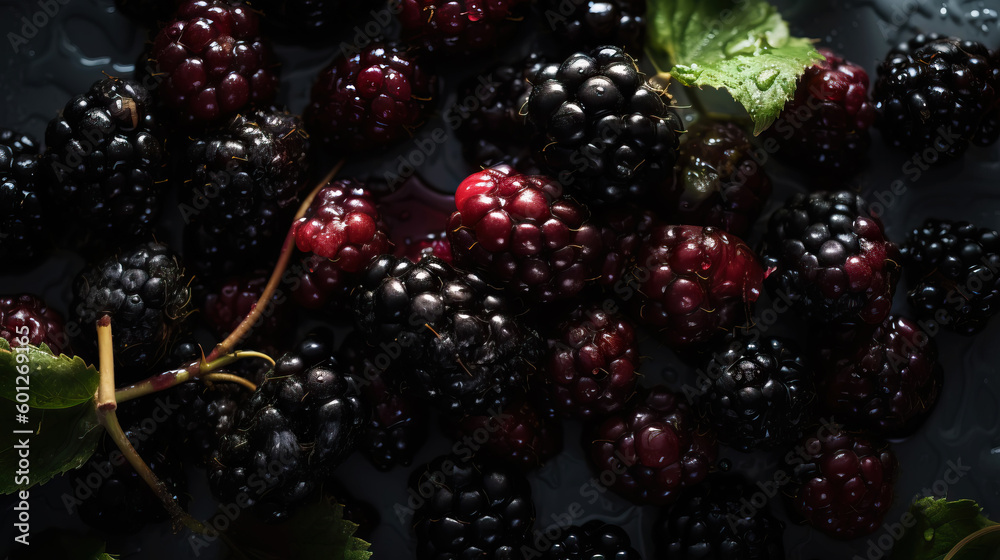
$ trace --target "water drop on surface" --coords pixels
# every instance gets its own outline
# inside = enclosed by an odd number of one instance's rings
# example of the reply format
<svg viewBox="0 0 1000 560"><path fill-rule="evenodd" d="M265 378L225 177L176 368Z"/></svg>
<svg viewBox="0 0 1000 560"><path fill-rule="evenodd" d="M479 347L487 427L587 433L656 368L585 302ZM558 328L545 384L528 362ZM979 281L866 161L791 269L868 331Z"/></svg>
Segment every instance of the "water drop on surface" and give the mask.
<svg viewBox="0 0 1000 560"><path fill-rule="evenodd" d="M779 73L776 69L767 69L759 74L754 78L755 84L760 91L765 91L771 88L778 77Z"/></svg>
<svg viewBox="0 0 1000 560"><path fill-rule="evenodd" d="M925 540L929 542L933 540L935 534L934 529L930 528L924 531L923 536Z"/></svg>

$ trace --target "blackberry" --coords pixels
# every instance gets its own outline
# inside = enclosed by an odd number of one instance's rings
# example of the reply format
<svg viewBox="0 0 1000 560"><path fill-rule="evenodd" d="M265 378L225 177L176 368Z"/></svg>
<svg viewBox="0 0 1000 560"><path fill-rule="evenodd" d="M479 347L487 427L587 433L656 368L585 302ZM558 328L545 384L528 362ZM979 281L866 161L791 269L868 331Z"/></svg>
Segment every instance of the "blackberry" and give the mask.
<svg viewBox="0 0 1000 560"><path fill-rule="evenodd" d="M424 69L419 58L399 44L376 42L358 51L344 51L320 72L313 86L309 103L304 114L310 134L322 141L330 151L339 154L364 154L380 150L409 136L423 121L432 107L432 100L436 93L436 77Z"/></svg>
<svg viewBox="0 0 1000 560"><path fill-rule="evenodd" d="M541 341L537 333L516 318L504 297L475 274L463 272L434 257L425 258L418 263L390 256L382 256L375 260L362 275L361 282L354 294L354 314L357 325L371 345L388 345L408 365L402 382L413 391L450 413L479 414L502 408L524 391L526 375L533 371L541 355Z"/></svg>
<svg viewBox="0 0 1000 560"><path fill-rule="evenodd" d="M77 352L96 357L97 341L95 322L106 313L111 318L114 356L117 371L127 378L137 374L141 375L164 356L185 326L185 321L192 310L190 305L191 293L186 276L175 255L166 245L155 242L147 242L128 249L86 268L75 278L71 317L80 325L79 334L73 342Z"/></svg>
<svg viewBox="0 0 1000 560"><path fill-rule="evenodd" d="M266 107L275 96L279 84L270 45L260 36L258 16L247 6L234 0L188 0L179 7L172 20L159 31L152 44L150 57L162 82L157 95L166 105L176 111L181 122L189 127L214 124L254 107Z"/></svg>
<svg viewBox="0 0 1000 560"><path fill-rule="evenodd" d="M994 230L979 228L968 222L929 219L909 234L902 252L912 287L908 294L909 301L919 318L936 323L962 334L970 335L981 331L993 315L1000 311L1000 277L997 273L1000 268L1000 235Z"/></svg>
<svg viewBox="0 0 1000 560"><path fill-rule="evenodd" d="M811 419L816 394L813 369L808 365L800 350L792 341L774 337L762 338L752 334L732 334L726 338L708 363L700 392L696 397L697 405L706 423L712 425L718 434L720 442L745 452L756 449L771 449L788 444L799 437L802 429Z"/></svg>
<svg viewBox="0 0 1000 560"><path fill-rule="evenodd" d="M460 265L482 272L484 276L516 293L541 302L572 298L588 287L598 275L602 248L601 230L590 218L588 209L571 198L564 197L560 183L545 177L519 175L508 166L501 166L470 175L459 185L455 197L457 211L452 214L447 227L454 259Z"/></svg>
<svg viewBox="0 0 1000 560"><path fill-rule="evenodd" d="M494 66L482 75L469 78L459 85L457 100L448 118L460 121L454 132L462 144L463 156L467 163L477 168L486 168L501 164L508 164L521 173L536 175L541 173L534 162L527 140L529 130L522 111L530 93L532 81L545 62L536 52L514 63Z"/></svg>
<svg viewBox="0 0 1000 560"><path fill-rule="evenodd" d="M592 209L598 213L596 218L601 225L604 250L604 256L599 283L606 288L616 291L620 290L626 285L629 272L642 243L654 226L659 225L660 221L655 213L632 204L622 204L608 207L596 206Z"/></svg>
<svg viewBox="0 0 1000 560"><path fill-rule="evenodd" d="M472 0L399 0L397 16L401 24L404 38L408 43L419 45L428 51L434 53L465 55L497 46L499 40L511 34L519 21L523 20L526 10L530 4L529 0L494 0L488 3Z"/></svg>
<svg viewBox="0 0 1000 560"><path fill-rule="evenodd" d="M194 140L188 147L183 167L189 205L181 205L186 222L186 255L193 252L192 266L203 275L234 273L246 263L258 263L276 257L285 238L287 225L297 207L299 193L305 185L308 175L307 153L309 144L300 119L294 115L280 110L261 110L235 115L221 130Z"/></svg>
<svg viewBox="0 0 1000 560"><path fill-rule="evenodd" d="M797 311L812 321L849 321L857 319L869 324L879 324L889 313L899 274L899 251L896 245L885 237L882 223L859 195L848 191L829 192L821 191L809 194L795 194L771 216L760 253L769 271L767 286L770 291L788 299Z"/></svg>
<svg viewBox="0 0 1000 560"><path fill-rule="evenodd" d="M588 54L580 52L572 55L560 64L547 65L540 71L527 103L527 118L535 130L532 141L536 162L567 188L568 193L580 193L583 198L610 201L635 198L668 186L677 155L679 135L683 128L680 118L664 99L664 92L650 86L632 58L618 47L601 47Z"/></svg>
<svg viewBox="0 0 1000 560"><path fill-rule="evenodd" d="M798 454L793 456L795 464L791 477L790 487L786 493L792 511L811 526L832 537L847 540L871 534L880 527L893 499L893 487L897 474L898 464L894 454L886 442L834 428L825 427L819 430L816 435L805 438L796 448Z"/></svg>
<svg viewBox="0 0 1000 560"><path fill-rule="evenodd" d="M542 0L539 6L546 22L553 30L559 42L572 48L593 48L605 45L614 45L623 47L626 52L641 52L645 44L646 14L646 3L642 0L575 0L571 2L560 0Z"/></svg>
<svg viewBox="0 0 1000 560"><path fill-rule="evenodd" d="M42 256L46 239L45 218L47 214L38 193L43 189L37 143L30 136L21 135L10 129L0 128L0 258L7 268L19 264L32 263Z"/></svg>
<svg viewBox="0 0 1000 560"><path fill-rule="evenodd" d="M73 97L57 117L48 123L45 136L47 147L42 157L43 169L47 176L45 197L62 223L78 228L82 237L93 234L104 240L121 241L147 237L152 233L162 201L167 178L166 161L161 129L153 114L152 100L148 91L138 83L116 78L106 78L94 83L87 93Z"/></svg>
<svg viewBox="0 0 1000 560"><path fill-rule="evenodd" d="M304 257L299 265L292 269L296 279L291 282L292 295L297 305L305 309L322 309L327 306L336 308L346 303L357 279L356 275L348 273L339 267L335 261L313 254L309 254Z"/></svg>
<svg viewBox="0 0 1000 560"><path fill-rule="evenodd" d="M673 508L660 517L653 535L660 557L681 560L708 559L777 560L784 558L783 535L784 525L765 508L759 510L751 501L758 488L737 475L714 475L700 485L686 490Z"/></svg>
<svg viewBox="0 0 1000 560"><path fill-rule="evenodd" d="M774 139L779 147L777 154L781 159L810 173L816 171L841 177L855 173L865 161L870 144L869 130L879 114L868 93L869 77L863 68L846 60L829 49L822 48L818 51L824 58L807 69L800 79L794 97L785 107L775 123L766 133L767 138Z"/></svg>
<svg viewBox="0 0 1000 560"><path fill-rule="evenodd" d="M454 558L482 558L505 559L519 557L521 548L526 544L535 519L535 511L529 483L519 472L496 464L484 463L469 457L445 455L437 458L413 472L409 484L410 504L416 503L412 525L417 538L417 560L442 560Z"/></svg>
<svg viewBox="0 0 1000 560"><path fill-rule="evenodd" d="M294 354L285 354L266 376L246 405L238 410L234 430L225 436L213 457L209 480L211 489L218 499L229 502L246 497L243 501L265 520L276 521L286 519L294 508L318 489L324 478L353 451L365 429L369 414L352 379L330 355L332 343L324 344L316 342Z"/></svg>
<svg viewBox="0 0 1000 560"><path fill-rule="evenodd" d="M903 437L913 432L928 415L935 405L943 384L943 371L937 360L936 346L917 324L903 317L890 316L884 323L872 329L849 324L831 326L821 335L817 362L820 366L819 386L826 410L847 427L860 429L885 437Z"/></svg>
<svg viewBox="0 0 1000 560"><path fill-rule="evenodd" d="M542 560L641 560L639 553L632 547L630 539L625 531L620 527L597 520L592 520L581 526L571 526L563 531L557 541L551 544L541 556Z"/></svg>
<svg viewBox="0 0 1000 560"><path fill-rule="evenodd" d="M629 285L615 292L629 300L636 320L658 330L667 343L676 348L705 343L725 330L742 324L760 295L764 272L754 252L738 238L711 227L658 225L653 227L640 245L627 278Z"/></svg>
<svg viewBox="0 0 1000 560"><path fill-rule="evenodd" d="M563 415L580 418L599 417L618 411L634 393L638 379L637 369L641 360L634 325L623 316L594 305L577 307L549 335L548 367L542 369L540 374L544 379L554 407Z"/></svg>
<svg viewBox="0 0 1000 560"><path fill-rule="evenodd" d="M251 275L231 279L220 287L207 295L201 308L205 322L217 337L224 338L237 328L248 314L254 309L263 293L268 280L267 276L263 274ZM279 346L285 334L285 326L290 323L290 310L283 300L271 299L260 322L256 323L245 339L250 341L250 345L258 348Z"/></svg>
<svg viewBox="0 0 1000 560"><path fill-rule="evenodd" d="M481 457L488 456L516 467L526 472L541 467L560 453L563 446L563 433L561 423L545 416L538 411L527 401L521 401L513 404L499 411L486 415L471 415L462 419L458 425L457 439L469 449L478 446L481 439L486 436L486 441L476 450Z"/></svg>
<svg viewBox="0 0 1000 560"><path fill-rule="evenodd" d="M635 397L626 408L613 413L589 431L584 443L593 467L600 472L613 472L618 474L612 488L633 502L642 504L665 505L673 503L682 489L696 484L705 479L716 458L717 448L714 436L700 428L692 410L679 397L661 385L647 390Z"/></svg>
<svg viewBox="0 0 1000 560"><path fill-rule="evenodd" d="M676 217L684 224L716 227L739 237L747 236L772 192L772 184L764 169L751 156L754 147L745 131L734 123L706 120L700 120L689 128L681 145L677 169L677 180L681 191Z"/></svg>
<svg viewBox="0 0 1000 560"><path fill-rule="evenodd" d="M181 456L199 466L210 467L213 453L224 436L233 430L238 410L248 399L249 392L241 386L230 383L217 384L210 388L199 382L189 382L180 385L169 395L179 407L170 417L170 429L175 433L174 440Z"/></svg>
<svg viewBox="0 0 1000 560"><path fill-rule="evenodd" d="M20 341L27 338L29 344L37 347L45 343L55 354L69 353L69 339L65 331L63 319L58 312L46 305L42 298L29 294L0 295L0 337L6 340L12 348L21 346ZM27 332L23 331L27 326Z"/></svg>
<svg viewBox="0 0 1000 560"><path fill-rule="evenodd" d="M878 79L875 84L874 99L881 115L877 124L889 144L914 152L931 153L924 158L935 162L958 158L967 148L971 140L987 131L981 129L988 114L1000 99L1000 68L991 64L989 51L980 43L931 33L918 35L892 49L878 68Z"/></svg>

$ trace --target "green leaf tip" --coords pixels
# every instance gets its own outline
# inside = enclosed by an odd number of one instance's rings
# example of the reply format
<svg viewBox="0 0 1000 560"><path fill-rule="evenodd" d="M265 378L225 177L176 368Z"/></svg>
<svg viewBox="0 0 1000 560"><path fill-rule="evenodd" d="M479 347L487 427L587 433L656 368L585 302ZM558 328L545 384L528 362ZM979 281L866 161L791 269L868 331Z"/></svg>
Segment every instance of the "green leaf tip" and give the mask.
<svg viewBox="0 0 1000 560"><path fill-rule="evenodd" d="M991 529L990 534L984 534L983 538L996 539L1000 537L995 523L982 515L982 509L975 501L969 500L948 501L931 497L924 497L914 501L909 510L901 519L900 524L907 529L893 549L891 560L939 560L947 557L967 558L955 550L956 546L965 539L987 529ZM977 537L961 547L976 546L973 542L981 540ZM991 556L975 556L983 560ZM947 556L954 551L955 556Z"/></svg>

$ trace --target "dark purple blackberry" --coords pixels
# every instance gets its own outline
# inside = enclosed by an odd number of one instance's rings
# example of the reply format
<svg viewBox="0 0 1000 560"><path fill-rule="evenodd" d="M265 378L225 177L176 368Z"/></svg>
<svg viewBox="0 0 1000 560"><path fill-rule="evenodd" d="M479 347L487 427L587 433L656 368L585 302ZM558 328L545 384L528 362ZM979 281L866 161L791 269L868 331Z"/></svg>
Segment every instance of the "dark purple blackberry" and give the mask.
<svg viewBox="0 0 1000 560"><path fill-rule="evenodd" d="M512 65L498 65L478 76L472 77L460 84L456 102L448 114L449 124L453 120L459 121L454 133L462 142L463 156L467 163L477 168L486 168L501 164L508 164L521 173L536 175L541 173L533 160L528 140L529 129L522 111L530 94L531 84L544 62L536 52Z"/></svg>
<svg viewBox="0 0 1000 560"><path fill-rule="evenodd" d="M563 446L563 433L561 423L540 413L528 400L515 403L501 410L485 415L471 415L464 418L458 424L456 438L465 448L474 449L482 457L491 457L516 467L526 472L540 467L560 453Z"/></svg>
<svg viewBox="0 0 1000 560"><path fill-rule="evenodd" d="M235 330L256 306L262 295L268 280L267 273L262 272L231 279L205 296L201 309L204 322L220 340ZM280 347L288 332L287 326L292 320L290 307L285 299L272 298L260 321L256 323L243 339L244 347L253 347L259 349Z"/></svg>
<svg viewBox="0 0 1000 560"><path fill-rule="evenodd" d="M188 147L182 173L185 186L181 191L182 202L181 211L186 223L185 253L193 268L204 276L232 273L248 263L261 263L276 258L287 231L288 224L298 205L298 195L308 176L307 152L309 143L300 118L287 112L276 110L261 110L234 116L223 129L193 141Z"/></svg>
<svg viewBox="0 0 1000 560"><path fill-rule="evenodd" d="M116 372L125 378L149 373L145 371L165 355L184 328L187 317L192 311L189 281L175 254L165 245L154 242L147 242L123 251L98 263L90 265L75 279L72 318L80 325L79 334L74 341L76 352L96 358L97 342L96 321L106 313L111 319Z"/></svg>
<svg viewBox="0 0 1000 560"><path fill-rule="evenodd" d="M609 206L602 205L591 207L597 214L596 218L601 225L604 250L604 256L599 283L606 288L616 291L621 290L626 284L635 258L643 242L654 227L661 223L656 213L633 204L620 204Z"/></svg>
<svg viewBox="0 0 1000 560"><path fill-rule="evenodd" d="M170 429L175 433L174 440L177 444L177 452L185 458L200 466L210 467L213 453L224 436L231 432L234 427L238 408L248 400L250 393L242 386L230 383L221 383L208 387L200 382L188 382L181 385L167 395L171 402L180 406L170 417Z"/></svg>
<svg viewBox="0 0 1000 560"><path fill-rule="evenodd" d="M354 293L353 304L356 323L371 345L392 349L406 365L401 381L413 394L426 398L442 409L453 414L477 414L499 409L524 393L526 376L536 369L542 352L542 344L538 335L514 314L502 294L489 286L477 275L460 271L433 256L414 264L409 260L384 255L375 260L362 275L361 282Z"/></svg>
<svg viewBox="0 0 1000 560"><path fill-rule="evenodd" d="M530 0L491 0L487 2L480 0L398 0L397 16L402 26L404 39L411 44L419 45L429 52L447 55L467 55L497 46L500 39L509 36L524 19Z"/></svg>
<svg viewBox="0 0 1000 560"><path fill-rule="evenodd" d="M645 43L646 13L646 2L642 0L543 0L538 4L546 23L554 32L561 46L576 49L587 49L606 45L622 46L626 52L642 52Z"/></svg>
<svg viewBox="0 0 1000 560"><path fill-rule="evenodd" d="M55 353L69 353L69 339L65 331L63 317L38 297L30 294L21 294L17 295L0 295L0 337L6 340L12 348L21 346L20 341L26 338L29 344L37 347L44 343Z"/></svg>
<svg viewBox="0 0 1000 560"><path fill-rule="evenodd" d="M875 85L874 99L881 114L878 124L888 144L921 154L926 161L945 161L960 156L975 137L980 136L983 144L994 132L981 129L987 116L1000 100L1000 67L993 65L987 48L980 43L932 34L921 34L891 50L878 69L878 79Z"/></svg>
<svg viewBox="0 0 1000 560"><path fill-rule="evenodd" d="M292 295L297 305L305 309L321 309L325 307L338 308L346 304L353 288L356 283L356 275L348 273L338 267L335 261L312 254L308 254L297 264L290 268L295 275L296 280L292 281L291 287Z"/></svg>
<svg viewBox="0 0 1000 560"><path fill-rule="evenodd" d="M563 529L557 541L552 543L546 551L541 551L541 560L641 560L641 556L632 546L631 541L627 534L621 527L593 519L582 526L573 526Z"/></svg>
<svg viewBox="0 0 1000 560"><path fill-rule="evenodd" d="M520 557L522 547L527 543L535 520L535 513L529 482L516 470L458 455L446 455L438 458L414 471L410 479L408 504L414 511L412 525L417 538L417 560L445 560L459 558L515 559Z"/></svg>
<svg viewBox="0 0 1000 560"><path fill-rule="evenodd" d="M45 199L64 223L86 240L90 234L117 244L130 240L149 237L153 230L167 184L166 159L161 128L154 118L152 100L148 91L138 83L116 78L105 78L93 84L87 93L76 96L69 101L59 116L49 122L45 135L46 149L42 159L43 171L47 173Z"/></svg>
<svg viewBox="0 0 1000 560"><path fill-rule="evenodd" d="M589 53L576 53L560 64L547 65L540 71L527 103L527 117L535 131L532 141L536 162L564 185L568 193L577 193L589 199L615 201L651 193L668 185L678 154L679 135L684 130L681 120L665 99L665 94L647 84L633 59L618 47L601 47Z"/></svg>
<svg viewBox="0 0 1000 560"><path fill-rule="evenodd" d="M366 154L384 149L388 146L410 136L426 118L436 94L436 77L425 70L417 56L405 47L395 43L376 42L357 51L343 51L319 74L313 86L309 103L304 114L310 134L317 138L339 157L344 154Z"/></svg>
<svg viewBox="0 0 1000 560"><path fill-rule="evenodd" d="M660 518L653 533L659 557L681 560L725 559L730 560L782 560L785 556L783 542L784 525L765 508L757 508L754 496L760 490L739 475L714 475L700 485L686 490L676 504Z"/></svg>
<svg viewBox="0 0 1000 560"><path fill-rule="evenodd" d="M899 251L896 245L886 238L882 223L859 195L849 191L828 192L821 191L809 194L796 193L771 216L760 253L768 270L766 286L772 294L791 301L794 308L808 319L819 322L860 320L869 324L879 324L888 316L899 275Z"/></svg>
<svg viewBox="0 0 1000 560"><path fill-rule="evenodd" d="M38 196L43 187L37 145L32 137L4 128L0 128L0 261L5 262L5 269L9 270L20 264L32 263L42 256L46 239L44 218L48 214Z"/></svg>
<svg viewBox="0 0 1000 560"><path fill-rule="evenodd" d="M585 435L584 444L594 469L599 472L612 472L617 473L612 488L633 502L641 504L666 505L673 503L682 489L699 483L707 476L716 459L717 445L713 435L698 425L694 413L682 399L661 385L637 394L625 408L614 413L590 429Z"/></svg>
<svg viewBox="0 0 1000 560"><path fill-rule="evenodd" d="M732 122L700 120L689 128L681 145L676 175L677 187L680 193L677 215L678 223L715 227L740 237L747 236L772 192L772 184L763 167L750 156L755 148L744 130Z"/></svg>
<svg viewBox="0 0 1000 560"><path fill-rule="evenodd" d="M912 287L908 294L909 301L919 318L936 323L962 334L970 335L981 331L992 316L1000 310L1000 234L987 228L978 228L969 222L928 219L923 225L910 233L902 251L903 256Z"/></svg>
<svg viewBox="0 0 1000 560"><path fill-rule="evenodd" d="M270 521L286 519L294 508L319 489L324 478L354 450L368 423L369 413L351 376L331 356L332 342L316 341L300 347L297 353L284 355L265 377L247 404L238 410L234 430L225 436L213 456L209 479L211 489L217 498L228 503L241 498L263 519Z"/></svg>
<svg viewBox="0 0 1000 560"><path fill-rule="evenodd" d="M720 345L699 377L700 390L695 399L705 422L715 428L720 442L739 450L771 449L788 444L799 437L804 426L812 420L817 391L813 380L815 373L793 341L772 337L761 339L754 334L730 334Z"/></svg>

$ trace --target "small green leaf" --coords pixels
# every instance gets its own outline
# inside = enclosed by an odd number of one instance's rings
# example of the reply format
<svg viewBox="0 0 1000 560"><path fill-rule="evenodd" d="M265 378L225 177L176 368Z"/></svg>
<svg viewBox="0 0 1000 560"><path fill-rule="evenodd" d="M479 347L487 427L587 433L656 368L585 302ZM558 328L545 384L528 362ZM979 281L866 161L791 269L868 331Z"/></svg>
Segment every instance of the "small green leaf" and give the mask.
<svg viewBox="0 0 1000 560"><path fill-rule="evenodd" d="M649 0L648 5L652 27L648 35L649 48L662 67L672 67L671 74L683 85L727 89L734 98L745 107L755 124L755 134L759 134L773 123L788 100L793 97L799 78L806 68L822 58L809 39L791 37L787 25L774 6L764 0Z"/></svg>
<svg viewBox="0 0 1000 560"><path fill-rule="evenodd" d="M56 355L44 344L40 347L29 346L12 350L5 339L0 338L0 396L14 402L19 392L27 393L28 397L27 403L30 407L38 409L55 409L71 407L92 399L98 386L99 372L79 357L71 357L64 355Z"/></svg>
<svg viewBox="0 0 1000 560"><path fill-rule="evenodd" d="M892 556L893 560L937 560L943 558L963 539L976 532L996 524L981 514L981 509L977 503L971 500L950 501L926 497L915 501L902 521L904 526L908 526L906 532L894 548Z"/></svg>
<svg viewBox="0 0 1000 560"><path fill-rule="evenodd" d="M7 494L44 483L62 473L82 465L91 457L103 431L98 422L94 401L88 401L70 408L54 409L30 409L27 413L28 423L18 423L15 418L14 404L0 398L0 405L4 410L0 415L0 429L5 435L0 444L0 472L11 473L0 481L0 494ZM27 460L29 464L27 475L18 473L20 460ZM15 433L15 430L28 430L29 434Z"/></svg>

